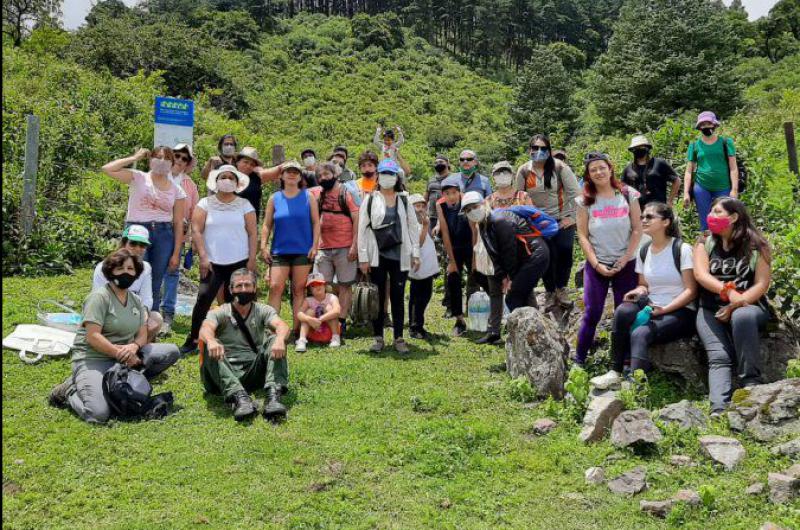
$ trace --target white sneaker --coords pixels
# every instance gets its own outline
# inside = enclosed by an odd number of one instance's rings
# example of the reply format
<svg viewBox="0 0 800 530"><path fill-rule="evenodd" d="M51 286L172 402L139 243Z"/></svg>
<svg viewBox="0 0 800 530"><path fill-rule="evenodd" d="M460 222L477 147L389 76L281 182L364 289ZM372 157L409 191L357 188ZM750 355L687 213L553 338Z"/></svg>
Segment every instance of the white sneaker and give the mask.
<svg viewBox="0 0 800 530"><path fill-rule="evenodd" d="M341 346L341 340L339 335L333 335L330 343L329 346L333 348L337 348Z"/></svg>
<svg viewBox="0 0 800 530"><path fill-rule="evenodd" d="M603 375L595 377L590 380L590 385L595 388L601 390L605 390L611 388L611 387L620 385L622 379L621 374L613 370Z"/></svg>
<svg viewBox="0 0 800 530"><path fill-rule="evenodd" d="M306 352L307 346L307 340L305 339L298 339L295 344L295 351L298 352Z"/></svg>

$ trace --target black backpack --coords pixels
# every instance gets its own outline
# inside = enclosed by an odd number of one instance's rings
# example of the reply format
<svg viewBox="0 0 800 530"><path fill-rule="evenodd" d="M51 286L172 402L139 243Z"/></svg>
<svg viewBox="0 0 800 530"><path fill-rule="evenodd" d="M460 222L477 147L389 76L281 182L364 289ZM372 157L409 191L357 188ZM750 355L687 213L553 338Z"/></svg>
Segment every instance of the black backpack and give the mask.
<svg viewBox="0 0 800 530"><path fill-rule="evenodd" d="M673 238L672 247L672 253L675 266L678 272L681 273L681 251L683 242L682 238ZM647 254L651 245L652 241L649 241L640 248L640 253L639 255L643 265L644 264Z"/></svg>
<svg viewBox="0 0 800 530"><path fill-rule="evenodd" d="M137 370L132 369L118 362L103 375L102 386L104 395L110 407L117 417L124 419L159 419L166 416L174 400L172 393L168 392L152 396L152 387L143 373Z"/></svg>
<svg viewBox="0 0 800 530"><path fill-rule="evenodd" d="M748 170L744 160L738 152L736 155L736 163L739 175L738 178L738 193L740 194L747 190ZM727 162L729 156L726 137L720 137L723 145L723 151L726 162ZM693 152L693 162L697 163L697 158L698 148L700 140L696 140ZM730 178L730 169L728 169L729 173L729 180Z"/></svg>
<svg viewBox="0 0 800 530"><path fill-rule="evenodd" d="M339 211L328 209L324 209L323 206L324 201L327 192L323 189L320 193L318 203L318 208L320 215L324 212L350 217L350 209L347 203L346 196L349 193L346 187L342 185L338 197L338 201Z"/></svg>

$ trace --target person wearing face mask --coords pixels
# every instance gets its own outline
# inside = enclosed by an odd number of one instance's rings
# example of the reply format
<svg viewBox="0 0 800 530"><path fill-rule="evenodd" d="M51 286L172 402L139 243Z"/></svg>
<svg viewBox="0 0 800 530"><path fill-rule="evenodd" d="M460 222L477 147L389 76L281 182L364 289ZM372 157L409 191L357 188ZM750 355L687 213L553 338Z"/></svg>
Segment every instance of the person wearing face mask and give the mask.
<svg viewBox="0 0 800 530"><path fill-rule="evenodd" d="M769 318L766 296L771 280L771 251L766 239L753 223L744 203L734 198L722 197L714 200L706 220L711 234L695 246L694 255L694 274L700 286L700 306L696 321L697 331L708 355L710 397L712 414L721 414L731 400L734 374L745 388L761 382L763 361L761 357L759 332L763 330Z"/></svg>
<svg viewBox="0 0 800 530"><path fill-rule="evenodd" d="M648 203L655 202L665 203L672 208L681 188L682 182L670 164L664 159L651 156L652 145L645 135L638 135L633 137L628 149L633 154L633 161L626 166L620 179L623 183L637 190L641 195L639 199L640 207L644 208ZM671 185L669 199L667 197L667 185Z"/></svg>
<svg viewBox="0 0 800 530"><path fill-rule="evenodd" d="M351 193L335 176L336 166L332 163L325 163L319 170L319 186L309 190L317 200L320 217L320 246L314 264L314 272L321 274L328 284L332 284L335 276L339 302L341 307L340 318L341 336L345 334L346 317L349 313L352 297L352 284L355 282L358 268L357 260L358 256L357 233L359 210Z"/></svg>
<svg viewBox="0 0 800 530"><path fill-rule="evenodd" d="M81 325L77 333L72 350L72 374L63 382L52 389L49 398L50 405L61 408L71 408L83 421L100 424L106 423L111 415L111 409L104 395L103 386L103 375L119 362L131 368L141 370L148 379L152 379L177 362L179 355L178 347L173 344L150 344L147 339L147 310L137 295L129 291L145 269L139 256L122 247L109 255L103 262L102 271L108 282L105 286L93 290L86 299L83 306Z"/></svg>
<svg viewBox="0 0 800 530"><path fill-rule="evenodd" d="M507 307L513 312L515 308L528 306L529 296L532 290L547 269L549 258L549 250L543 239L541 230L556 221L530 206L531 216L526 218L516 212L511 208L491 209L487 201L476 190L464 194L461 203L461 209L471 223L475 223L478 229L478 233L491 259L494 269L493 281L499 284L504 295Z"/></svg>
<svg viewBox="0 0 800 530"><path fill-rule="evenodd" d="M425 329L425 312L433 293L433 282L440 270L434 243L428 229L427 204L423 196L418 194L414 194L409 197L409 202L414 208L420 228L420 268L409 271L410 287L408 304L410 337L418 339L429 339L429 334Z"/></svg>
<svg viewBox="0 0 800 530"><path fill-rule="evenodd" d="M479 162L475 152L467 149L462 151L459 156L460 172L456 174L460 180L461 193L465 193L469 191L478 191L485 198L492 194L492 189L489 178L479 173L478 168Z"/></svg>
<svg viewBox="0 0 800 530"><path fill-rule="evenodd" d="M684 179L684 202L687 206L693 200L695 202L702 232L708 230L706 220L713 201L719 197L729 196L734 198L738 196L739 173L737 164L735 147L732 139L718 136L716 130L720 123L713 112L705 111L698 115L695 127L703 133L699 140L689 144L687 155L687 164Z"/></svg>
<svg viewBox="0 0 800 530"><path fill-rule="evenodd" d="M286 354L286 342L290 333L288 325L281 319L273 307L256 301L256 275L252 270L241 268L232 272L230 284L231 301L208 313L200 331L200 339L204 346L200 370L202 384L208 393L222 396L230 406L236 421L243 421L255 415L259 410L248 393L262 388L267 392L262 414L266 420L279 421L286 417L287 409L279 400L287 392L289 375Z"/></svg>
<svg viewBox="0 0 800 530"><path fill-rule="evenodd" d="M226 164L231 165L235 165L236 159L236 155L238 148L238 142L232 134L226 134L221 137L218 142L218 154L209 158L201 171L201 179L206 182L211 171L217 169L221 166Z"/></svg>
<svg viewBox="0 0 800 530"><path fill-rule="evenodd" d="M249 178L230 165L224 165L208 174L207 187L214 194L201 200L196 207L192 222L199 262L200 280L198 295L192 314L191 330L180 350L184 356L195 351L201 326L220 288L224 289L226 303L231 301L232 294L228 288L232 272L243 267L255 272L256 266L257 234L257 224L255 210L247 200L236 195L247 187Z"/></svg>
<svg viewBox="0 0 800 530"><path fill-rule="evenodd" d="M159 312L150 310L152 303L152 269L150 264L143 261L143 271L136 280L129 288L129 292L136 294L142 302L148 313L147 317L148 343L155 342L156 338L162 327L163 319ZM136 224L126 227L122 233L120 248L126 249L142 259L147 249L150 245L149 233L145 227ZM100 261L94 269L92 290L104 287L109 282L102 270L104 261Z"/></svg>
<svg viewBox="0 0 800 530"><path fill-rule="evenodd" d="M378 157L373 151L365 151L358 156L358 166L361 177L355 180L351 181L345 183L346 188L352 195L356 203L356 205L360 207L364 197L377 189L377 175Z"/></svg>
<svg viewBox="0 0 800 530"><path fill-rule="evenodd" d="M385 312L386 286L388 281L391 303L395 350L400 353L408 353L408 347L403 339L405 287L409 270L418 270L420 263L419 226L414 208L410 206L399 177L400 167L393 161L387 158L378 165L378 190L366 195L360 211L358 230L358 255L360 269L364 275L368 275L379 291L379 312L372 324L375 339L370 351L379 352L384 348L383 332Z"/></svg>
<svg viewBox="0 0 800 530"><path fill-rule="evenodd" d="M344 145L335 147L329 160L341 168L341 171L337 177L340 182L349 182L355 180L356 176L347 166L347 162L349 155L347 148Z"/></svg>
<svg viewBox="0 0 800 530"><path fill-rule="evenodd" d="M431 233L435 233L434 232L438 223L438 218L436 210L436 203L442 197L441 182L450 175L450 163L448 158L444 155L438 154L434 161L434 175L429 178L424 197L426 201Z"/></svg>
<svg viewBox="0 0 800 530"><path fill-rule="evenodd" d="M577 178L570 167L551 155L552 148L549 138L542 134L536 134L530 139L529 146L530 160L518 168L515 184L516 189L526 191L530 197L533 205L548 215L558 220L559 230L555 236L547 241L550 251L550 266L543 279L546 291L545 300L545 310L551 310L558 306L565 308L572 306L566 288L570 279L573 262L573 252L576 233L576 207L575 200L580 193Z"/></svg>
<svg viewBox="0 0 800 530"><path fill-rule="evenodd" d="M613 290L614 308L621 304L625 295L637 286L638 280L635 269L635 255L641 239L641 217L637 191L622 184L615 177L613 165L607 153L589 152L584 159L584 176L585 182L583 194L574 201L578 204L577 217L578 240L587 261L584 270L584 312L578 336L575 364L583 365L594 340L596 328L602 316L609 287Z"/></svg>
<svg viewBox="0 0 800 530"><path fill-rule="evenodd" d="M318 165L317 157L315 152L313 149L307 148L301 152L301 156L300 158L304 167L302 174L302 177L304 181L304 186L308 189L318 185L316 174Z"/></svg>
<svg viewBox="0 0 800 530"><path fill-rule="evenodd" d="M110 162L102 167L102 171L107 175L129 186L129 197L125 225L138 224L148 228L151 243L144 254L144 260L150 263L152 268L152 286L153 300L151 310L158 311L161 306L161 291L166 273L178 269L184 236L184 212L186 207L187 197L182 188L171 181L169 176L174 162L173 150L168 147L160 146L151 151L141 148L132 156ZM150 172L142 172L129 167L142 159L148 159Z"/></svg>

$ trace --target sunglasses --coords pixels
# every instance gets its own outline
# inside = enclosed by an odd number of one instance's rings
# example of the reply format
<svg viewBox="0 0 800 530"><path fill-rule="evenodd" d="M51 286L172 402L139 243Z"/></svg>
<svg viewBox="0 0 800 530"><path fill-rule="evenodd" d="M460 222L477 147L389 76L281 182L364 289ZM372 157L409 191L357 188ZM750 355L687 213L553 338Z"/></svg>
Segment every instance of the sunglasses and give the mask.
<svg viewBox="0 0 800 530"><path fill-rule="evenodd" d="M545 152L550 151L548 150L550 149L545 146L533 146L529 149L533 152L542 151L540 152Z"/></svg>
<svg viewBox="0 0 800 530"><path fill-rule="evenodd" d="M471 158L459 158L459 161L462 162L470 162L475 160L475 158L473 157Z"/></svg>
<svg viewBox="0 0 800 530"><path fill-rule="evenodd" d="M664 219L664 217L658 216L651 214L644 214L642 215L641 216L641 220L644 221L644 220L651 221L655 219Z"/></svg>
<svg viewBox="0 0 800 530"><path fill-rule="evenodd" d="M180 154L175 154L173 158L176 161L190 162L190 158L188 156Z"/></svg>

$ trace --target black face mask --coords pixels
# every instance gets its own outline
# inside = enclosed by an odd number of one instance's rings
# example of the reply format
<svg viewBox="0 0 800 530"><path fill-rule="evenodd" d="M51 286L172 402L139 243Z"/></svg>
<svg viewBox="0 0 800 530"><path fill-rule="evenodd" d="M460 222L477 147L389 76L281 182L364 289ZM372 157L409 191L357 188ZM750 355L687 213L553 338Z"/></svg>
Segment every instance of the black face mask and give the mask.
<svg viewBox="0 0 800 530"><path fill-rule="evenodd" d="M637 159L645 157L649 155L650 151L649 149L644 148L642 149L634 149L633 152L634 157Z"/></svg>
<svg viewBox="0 0 800 530"><path fill-rule="evenodd" d="M112 275L110 281L116 286L121 289L128 289L136 280L136 276L128 273L121 273L123 274Z"/></svg>
<svg viewBox="0 0 800 530"><path fill-rule="evenodd" d="M333 178L332 179L320 180L319 183L322 188L326 191L330 191L335 185L336 184L336 180L337 179Z"/></svg>
<svg viewBox="0 0 800 530"><path fill-rule="evenodd" d="M241 305L246 305L253 302L256 298L256 292L241 292L234 294L234 298L237 303Z"/></svg>
<svg viewBox="0 0 800 530"><path fill-rule="evenodd" d="M370 179L375 177L375 174L377 174L373 171L369 171L371 172L366 172L362 173L363 176Z"/></svg>
<svg viewBox="0 0 800 530"><path fill-rule="evenodd" d="M711 127L706 127L708 128L702 128L701 131L704 136L709 137L713 135L715 131L715 128Z"/></svg>
<svg viewBox="0 0 800 530"><path fill-rule="evenodd" d="M437 171L435 172L441 173L447 169L447 165L445 164L436 164L433 168Z"/></svg>

